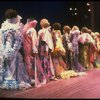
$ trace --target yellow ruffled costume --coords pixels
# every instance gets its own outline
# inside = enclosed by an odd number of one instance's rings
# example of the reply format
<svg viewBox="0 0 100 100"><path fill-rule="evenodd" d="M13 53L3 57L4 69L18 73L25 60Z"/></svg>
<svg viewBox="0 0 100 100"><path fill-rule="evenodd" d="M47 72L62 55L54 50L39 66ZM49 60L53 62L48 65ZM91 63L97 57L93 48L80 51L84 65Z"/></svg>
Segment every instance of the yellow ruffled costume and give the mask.
<svg viewBox="0 0 100 100"><path fill-rule="evenodd" d="M87 74L84 72L76 72L73 70L67 70L69 71L65 71L60 74L61 78L64 79L68 79L72 77L81 76L83 76Z"/></svg>
<svg viewBox="0 0 100 100"><path fill-rule="evenodd" d="M56 45L56 46L53 52L54 54L58 54L65 55L65 50L63 46L61 38L57 35L59 34L56 34L56 40L57 38Z"/></svg>

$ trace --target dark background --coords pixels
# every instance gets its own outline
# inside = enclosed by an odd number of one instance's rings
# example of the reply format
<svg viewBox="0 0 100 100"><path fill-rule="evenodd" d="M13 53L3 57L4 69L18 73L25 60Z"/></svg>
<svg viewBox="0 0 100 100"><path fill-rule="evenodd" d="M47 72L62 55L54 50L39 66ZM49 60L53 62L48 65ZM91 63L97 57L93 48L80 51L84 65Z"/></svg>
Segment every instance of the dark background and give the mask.
<svg viewBox="0 0 100 100"><path fill-rule="evenodd" d="M5 20L4 13L5 15L5 11L9 8L12 8L16 10L17 10L18 14L22 16L22 22L25 24L28 17L34 17L38 22L37 26L37 30L41 29L40 28L40 27L39 23L42 18L46 18L50 21L51 25L55 22L59 22L60 23L62 27L66 24L70 26L71 28L74 25L78 25L80 29L84 26L88 26L86 27L91 28L91 14L92 13L88 12L89 7L87 6L86 5L87 1L30 1L26 0L28 1L0 1L0 24ZM98 1L93 1L94 5L94 19L95 29L93 30L98 31L100 32L100 24L99 20L100 16L100 2ZM70 11L69 9L70 7L77 8L77 16L72 15L76 11Z"/></svg>

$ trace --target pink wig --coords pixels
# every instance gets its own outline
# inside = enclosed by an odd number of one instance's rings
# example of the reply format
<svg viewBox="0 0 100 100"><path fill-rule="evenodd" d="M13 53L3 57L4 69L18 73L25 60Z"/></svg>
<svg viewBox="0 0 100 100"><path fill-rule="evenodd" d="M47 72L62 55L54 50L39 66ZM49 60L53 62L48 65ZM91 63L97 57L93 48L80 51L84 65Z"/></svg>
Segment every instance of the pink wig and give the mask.
<svg viewBox="0 0 100 100"><path fill-rule="evenodd" d="M29 26L33 27L32 26L35 28L37 24L37 20L32 20L34 21L29 22Z"/></svg>
<svg viewBox="0 0 100 100"><path fill-rule="evenodd" d="M30 28L34 27L35 28L37 24L37 22L38 21L34 20L30 22L25 25L23 31L24 29L24 33L25 32Z"/></svg>

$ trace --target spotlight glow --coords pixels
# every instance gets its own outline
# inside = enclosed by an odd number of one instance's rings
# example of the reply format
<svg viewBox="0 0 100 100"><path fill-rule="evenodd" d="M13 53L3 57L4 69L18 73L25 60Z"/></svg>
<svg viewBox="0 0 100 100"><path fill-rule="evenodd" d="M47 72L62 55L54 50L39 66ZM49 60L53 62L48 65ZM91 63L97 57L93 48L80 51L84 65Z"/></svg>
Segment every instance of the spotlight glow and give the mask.
<svg viewBox="0 0 100 100"><path fill-rule="evenodd" d="M89 2L88 4L87 2L87 6L90 6Z"/></svg>
<svg viewBox="0 0 100 100"><path fill-rule="evenodd" d="M92 11L90 10L92 9L88 9L88 12Z"/></svg>
<svg viewBox="0 0 100 100"><path fill-rule="evenodd" d="M72 8L68 9L71 10L72 10Z"/></svg>
<svg viewBox="0 0 100 100"><path fill-rule="evenodd" d="M77 10L77 8L74 9Z"/></svg>
<svg viewBox="0 0 100 100"><path fill-rule="evenodd" d="M77 15L77 13L74 14Z"/></svg>

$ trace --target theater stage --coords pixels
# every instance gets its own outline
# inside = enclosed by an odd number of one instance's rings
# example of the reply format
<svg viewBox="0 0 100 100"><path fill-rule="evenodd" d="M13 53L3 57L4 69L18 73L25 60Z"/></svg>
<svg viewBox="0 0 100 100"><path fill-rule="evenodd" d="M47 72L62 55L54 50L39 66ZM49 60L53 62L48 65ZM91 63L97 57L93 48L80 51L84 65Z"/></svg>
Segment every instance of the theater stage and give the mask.
<svg viewBox="0 0 100 100"><path fill-rule="evenodd" d="M41 87L37 88L36 88L33 86L32 88L25 90L0 90L0 98L34 98L32 99L36 98L37 100L37 98L41 99L46 98L100 98L100 69L94 69L89 71L88 71L86 76L82 76L76 77L69 79L61 79L57 81L51 81L45 85Z"/></svg>

